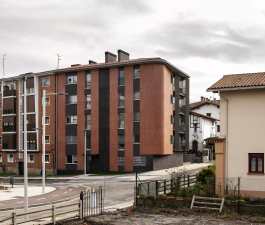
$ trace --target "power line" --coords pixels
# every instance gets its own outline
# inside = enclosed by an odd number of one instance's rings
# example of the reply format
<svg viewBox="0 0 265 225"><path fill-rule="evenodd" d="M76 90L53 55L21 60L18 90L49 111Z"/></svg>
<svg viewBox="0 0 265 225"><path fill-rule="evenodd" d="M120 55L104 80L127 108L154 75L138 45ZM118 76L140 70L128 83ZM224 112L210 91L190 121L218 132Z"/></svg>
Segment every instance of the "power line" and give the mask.
<svg viewBox="0 0 265 225"><path fill-rule="evenodd" d="M3 57L3 63L2 61L3 65L3 77L4 79L5 72L4 61L8 58L5 58L6 54L2 55Z"/></svg>
<svg viewBox="0 0 265 225"><path fill-rule="evenodd" d="M59 69L59 61L62 59L60 57L64 55L55 54L53 55L57 55L58 59L57 65L57 69Z"/></svg>

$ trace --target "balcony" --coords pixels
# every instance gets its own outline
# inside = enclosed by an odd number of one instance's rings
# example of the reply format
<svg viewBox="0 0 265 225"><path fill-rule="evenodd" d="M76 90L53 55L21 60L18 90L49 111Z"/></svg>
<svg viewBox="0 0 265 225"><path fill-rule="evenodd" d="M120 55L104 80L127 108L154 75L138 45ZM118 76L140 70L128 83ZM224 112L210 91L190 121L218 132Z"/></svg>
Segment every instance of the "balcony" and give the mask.
<svg viewBox="0 0 265 225"><path fill-rule="evenodd" d="M179 126L179 131L181 132L185 132L186 130L185 124L184 123Z"/></svg>
<svg viewBox="0 0 265 225"><path fill-rule="evenodd" d="M179 92L180 94L184 94L185 96L186 92L186 88L182 87L179 87Z"/></svg>
<svg viewBox="0 0 265 225"><path fill-rule="evenodd" d="M3 91L3 97L14 96L16 96L16 90L5 90L7 91Z"/></svg>
<svg viewBox="0 0 265 225"><path fill-rule="evenodd" d="M185 107L184 106L180 106L179 110L181 110L178 112L185 114Z"/></svg>

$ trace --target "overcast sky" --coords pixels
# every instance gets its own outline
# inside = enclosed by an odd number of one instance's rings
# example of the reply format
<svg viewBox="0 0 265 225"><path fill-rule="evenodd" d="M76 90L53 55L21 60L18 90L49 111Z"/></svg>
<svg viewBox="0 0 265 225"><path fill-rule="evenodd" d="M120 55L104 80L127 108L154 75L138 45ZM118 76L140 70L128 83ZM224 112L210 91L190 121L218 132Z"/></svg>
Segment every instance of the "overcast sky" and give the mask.
<svg viewBox="0 0 265 225"><path fill-rule="evenodd" d="M38 72L55 69L57 65L57 53L63 55L60 64L60 68L67 67L75 63L87 64L89 59L99 62L104 62L104 52L108 51L117 54L118 48L130 53L130 58L159 57L165 59L190 75L191 88L190 102L198 101L200 96L211 97L213 93L206 93L206 89L226 74L253 72L265 72L265 1L261 0L184 0L77 0L73 1L59 0L11 0L0 0L0 51L2 63L2 55L6 53L5 68L5 77L14 76L29 72ZM0 69L1 78L3 73Z"/></svg>

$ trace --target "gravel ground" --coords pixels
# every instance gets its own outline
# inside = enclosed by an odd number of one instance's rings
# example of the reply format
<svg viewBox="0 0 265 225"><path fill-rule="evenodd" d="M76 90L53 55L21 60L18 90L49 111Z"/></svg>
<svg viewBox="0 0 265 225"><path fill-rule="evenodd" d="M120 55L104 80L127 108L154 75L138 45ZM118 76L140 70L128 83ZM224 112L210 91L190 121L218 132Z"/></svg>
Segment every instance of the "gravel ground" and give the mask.
<svg viewBox="0 0 265 225"><path fill-rule="evenodd" d="M265 224L260 222L264 217L257 215L239 215L236 213L229 211L223 211L222 213L218 213L208 210L191 210L187 208L183 208L176 210L164 208L153 208L155 209L144 207L131 207L126 209L121 210L107 214L89 218L83 225L119 225L123 224L138 225L164 224L166 225L181 224L200 225L205 224L209 225L244 224Z"/></svg>

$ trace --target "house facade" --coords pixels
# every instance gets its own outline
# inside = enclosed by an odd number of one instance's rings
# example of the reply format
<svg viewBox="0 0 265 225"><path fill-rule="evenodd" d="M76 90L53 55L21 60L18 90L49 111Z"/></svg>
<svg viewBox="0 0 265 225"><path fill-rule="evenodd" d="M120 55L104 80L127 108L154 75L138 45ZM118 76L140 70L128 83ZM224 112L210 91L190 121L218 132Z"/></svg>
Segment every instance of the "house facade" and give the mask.
<svg viewBox="0 0 265 225"><path fill-rule="evenodd" d="M220 114L221 130L219 138L209 138L205 140L208 145L215 145L216 161L216 178L219 180L217 185L223 190L229 186L229 181L240 177L241 181L240 192L242 196L265 197L264 186L264 146L263 142L265 129L264 111L265 103L265 73L250 73L246 74L237 74L224 76L218 81L206 90L212 92L219 93L220 99Z"/></svg>
<svg viewBox="0 0 265 225"><path fill-rule="evenodd" d="M43 90L47 90L47 96L45 100L46 110L45 122L46 126L45 139L47 167L49 173L66 174L83 173L86 161L86 173L111 173L156 170L183 165L183 151L188 149L189 127L189 76L167 61L160 58L151 58L129 59L129 54L119 49L118 56L106 51L104 63L97 63L91 60L87 65L76 64L67 68L37 73L24 74L16 77L2 79L3 96L1 100L3 107L0 117L7 117L6 121L16 121L16 126L9 128L6 134L3 130L0 134L5 142L0 149L0 164L4 165L7 170L19 174L19 167L23 167L23 99L23 82L26 82L27 108L27 123L28 153L35 156L29 156L28 167L32 169L32 173L39 173L41 168L42 138L42 130L36 129L42 127L42 106L41 102ZM67 93L67 95L53 95L53 93ZM9 122L8 127L15 123ZM12 97L8 93L12 90Z"/></svg>

